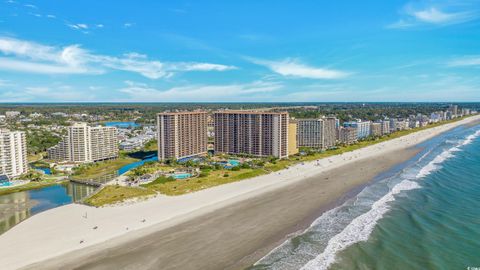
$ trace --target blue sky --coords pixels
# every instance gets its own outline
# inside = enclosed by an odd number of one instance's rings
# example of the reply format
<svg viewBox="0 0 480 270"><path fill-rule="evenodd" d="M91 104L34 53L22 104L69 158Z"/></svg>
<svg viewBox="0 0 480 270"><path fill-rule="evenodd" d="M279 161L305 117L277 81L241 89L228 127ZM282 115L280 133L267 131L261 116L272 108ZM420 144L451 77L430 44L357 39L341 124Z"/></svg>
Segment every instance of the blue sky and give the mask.
<svg viewBox="0 0 480 270"><path fill-rule="evenodd" d="M64 101L151 102L211 102L342 101L480 101L480 0L434 1L280 1L44 1L0 0L0 102L60 102Z"/></svg>

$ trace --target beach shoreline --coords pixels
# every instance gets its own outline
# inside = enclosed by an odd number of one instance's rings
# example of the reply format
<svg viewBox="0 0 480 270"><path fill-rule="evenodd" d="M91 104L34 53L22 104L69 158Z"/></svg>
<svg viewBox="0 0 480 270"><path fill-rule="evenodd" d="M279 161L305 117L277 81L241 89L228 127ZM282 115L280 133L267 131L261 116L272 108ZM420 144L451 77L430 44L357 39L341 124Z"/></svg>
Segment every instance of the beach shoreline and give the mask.
<svg viewBox="0 0 480 270"><path fill-rule="evenodd" d="M130 205L100 208L92 208L82 205L69 205L44 212L29 219L0 236L0 245L9 247L0 259L1 269L16 269L30 265L29 269L58 269L59 263L64 265L63 269L79 265L79 260L93 254L97 254L97 259L103 260L104 264L90 265L88 259L84 269L109 269L101 267L113 263L121 265L121 259L112 255L115 248L121 249L139 239L151 239L161 243L169 243L178 242L163 238L174 235L195 241L200 238L208 241L212 236L207 231L195 239L189 232L195 224L216 225L208 223L213 219L225 227L226 231L235 219L245 222L263 215L267 218L278 210L275 204L277 197L282 199L283 206L289 210L287 220L277 228L273 224L268 228L258 231L254 236L263 235L267 238L276 235L277 239L259 239L255 242L247 243L241 239L225 243L219 242L215 245L219 253L228 252L216 260L209 258L218 267L234 269L247 266L256 258L283 239L286 234L291 233L295 225L301 228L341 196L355 188L372 180L376 175L412 157L416 151L412 147L439 134L452 128L478 120L480 116L473 116L460 121L443 125L411 134L350 152L313 162L293 166L287 170L220 186L190 194L174 197L159 196L150 200ZM157 257L166 256L164 262L170 260L171 270L178 266L179 252L173 255L166 252ZM243 244L242 251L235 255L226 247L234 243ZM234 265L222 265L220 261L230 260L229 255L242 256L247 259L237 259ZM320 184L324 189L319 196L318 191L308 188ZM139 269L150 269L147 257ZM303 205L297 201L307 197L311 199ZM102 257L98 252L109 248L107 255ZM194 269L190 262L181 269ZM350 175L342 175L343 173L362 175L356 179ZM214 234L213 239L222 239L222 235ZM335 177L339 180L343 176L345 182L333 181ZM236 216L232 214L236 211L243 214ZM117 250L117 254L123 254L124 250ZM181 250L189 247L183 246L177 247ZM263 251L258 251L258 247L263 247ZM325 181L317 180L323 176ZM265 210L265 205L272 207ZM89 215L84 219L84 213ZM352 169L346 170L349 165Z"/></svg>

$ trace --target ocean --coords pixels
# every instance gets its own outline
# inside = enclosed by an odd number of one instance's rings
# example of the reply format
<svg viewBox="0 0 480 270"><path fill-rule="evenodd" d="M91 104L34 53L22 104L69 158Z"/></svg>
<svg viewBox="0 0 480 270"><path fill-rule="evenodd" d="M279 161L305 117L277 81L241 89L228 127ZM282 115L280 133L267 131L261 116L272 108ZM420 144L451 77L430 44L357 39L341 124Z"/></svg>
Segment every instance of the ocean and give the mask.
<svg viewBox="0 0 480 270"><path fill-rule="evenodd" d="M351 198L339 206L321 215L308 229L293 236L256 263L251 269L300 269L304 270L319 269L462 269L480 267L480 125L460 127L442 134L420 145L421 152L412 159L379 176L355 196Z"/></svg>

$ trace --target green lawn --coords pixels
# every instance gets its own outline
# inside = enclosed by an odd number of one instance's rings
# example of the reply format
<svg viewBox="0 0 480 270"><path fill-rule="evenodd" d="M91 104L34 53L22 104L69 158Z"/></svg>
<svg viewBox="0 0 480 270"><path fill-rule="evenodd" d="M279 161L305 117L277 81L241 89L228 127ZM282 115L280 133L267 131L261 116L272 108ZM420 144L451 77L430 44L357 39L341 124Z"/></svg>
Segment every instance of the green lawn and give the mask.
<svg viewBox="0 0 480 270"><path fill-rule="evenodd" d="M146 188L168 195L179 195L188 193L208 188L219 185L238 181L257 176L262 175L268 173L263 169L244 169L237 171L222 169L224 170L210 171L206 177L200 177L181 180L169 181L149 186Z"/></svg>
<svg viewBox="0 0 480 270"><path fill-rule="evenodd" d="M94 195L86 199L84 202L88 204L94 206L98 206L96 207L122 202L128 199L135 198L144 198L156 194L154 191L147 189L137 188L118 186L105 186L104 188Z"/></svg>

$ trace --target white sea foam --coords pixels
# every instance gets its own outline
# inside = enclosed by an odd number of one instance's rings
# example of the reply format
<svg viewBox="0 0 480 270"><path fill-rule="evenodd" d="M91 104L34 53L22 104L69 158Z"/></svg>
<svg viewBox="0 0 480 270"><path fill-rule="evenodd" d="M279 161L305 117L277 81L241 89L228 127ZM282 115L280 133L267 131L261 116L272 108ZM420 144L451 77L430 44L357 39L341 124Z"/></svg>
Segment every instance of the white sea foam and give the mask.
<svg viewBox="0 0 480 270"><path fill-rule="evenodd" d="M394 195L399 193L402 191L415 189L420 187L416 182L405 180L398 184L387 194L373 204L371 210L357 217L340 233L330 239L327 246L324 251L313 260L309 261L306 265L301 268L302 270L317 269L327 269L335 260L336 253L357 242L366 241L373 230L378 220L382 218L389 208L387 203L395 200Z"/></svg>
<svg viewBox="0 0 480 270"><path fill-rule="evenodd" d="M340 251L358 242L366 241L375 227L377 223L389 209L388 203L395 200L395 195L403 191L415 189L421 187L418 183L411 180L404 180L393 187L391 191L374 203L369 211L355 218L338 234L334 236L329 240L326 248L315 259L311 260L300 269L303 270L314 270L327 269L335 260L336 254ZM461 146L469 144L480 135L480 130L469 136L464 140L460 141L456 146L444 151L436 157L419 171L415 178L421 178L429 174L433 171L439 168L440 164L453 156L452 152L459 151Z"/></svg>
<svg viewBox="0 0 480 270"><path fill-rule="evenodd" d="M459 141L457 145L451 148L444 151L439 155L434 158L434 159L421 169L417 175L417 178L422 178L428 175L432 172L440 168L441 168L439 164L443 163L446 160L452 157L453 157L453 152L457 152L462 150L458 147L464 146L469 144L480 135L480 130L475 132L475 133L468 136L463 140Z"/></svg>

